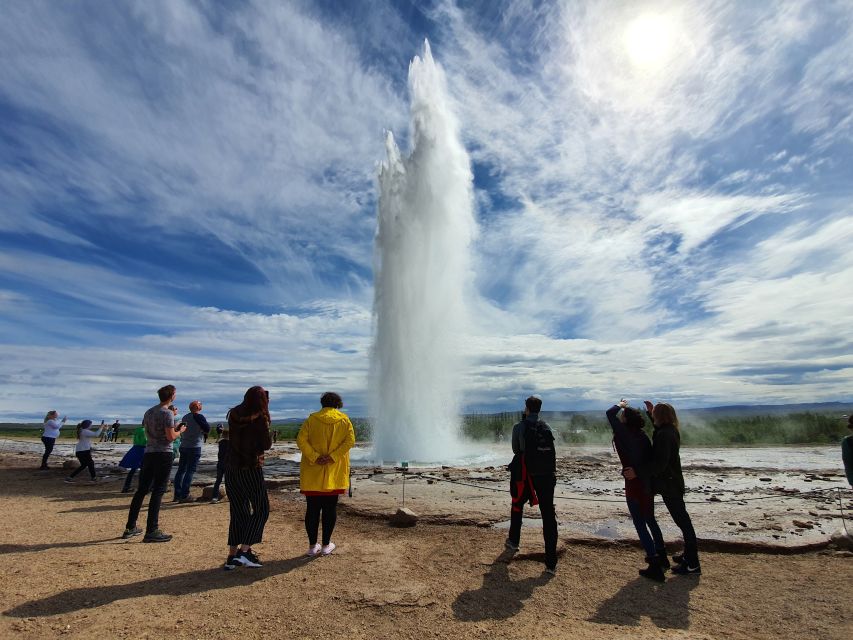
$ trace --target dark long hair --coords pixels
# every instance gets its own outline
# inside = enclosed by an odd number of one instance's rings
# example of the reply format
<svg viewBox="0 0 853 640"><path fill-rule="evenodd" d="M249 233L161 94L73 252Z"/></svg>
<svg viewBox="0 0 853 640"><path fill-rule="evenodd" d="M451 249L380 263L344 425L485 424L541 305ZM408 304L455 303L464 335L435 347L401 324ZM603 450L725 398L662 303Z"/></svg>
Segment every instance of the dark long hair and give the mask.
<svg viewBox="0 0 853 640"><path fill-rule="evenodd" d="M229 413L233 412L238 416L245 418L257 414L263 415L268 425L271 421L269 410L269 396L267 391L261 386L254 386L249 388L246 392L242 403L230 409Z"/></svg>
<svg viewBox="0 0 853 640"><path fill-rule="evenodd" d="M82 421L77 425L76 430L76 436L79 440L82 429L88 429L92 425L92 421L87 419Z"/></svg>

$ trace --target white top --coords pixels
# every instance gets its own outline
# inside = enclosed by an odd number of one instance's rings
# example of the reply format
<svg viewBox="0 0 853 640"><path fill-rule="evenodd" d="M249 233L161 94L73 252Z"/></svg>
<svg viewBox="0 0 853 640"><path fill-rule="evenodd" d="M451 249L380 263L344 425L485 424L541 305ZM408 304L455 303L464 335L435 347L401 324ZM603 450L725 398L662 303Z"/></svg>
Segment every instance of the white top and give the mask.
<svg viewBox="0 0 853 640"><path fill-rule="evenodd" d="M44 430L43 435L44 437L53 438L59 438L60 431L65 421L57 418L52 419L44 423L43 430Z"/></svg>
<svg viewBox="0 0 853 640"><path fill-rule="evenodd" d="M80 436L75 448L75 452L87 451L91 450L92 440L100 436L100 435L103 430L103 426L96 429L82 429L80 432Z"/></svg>

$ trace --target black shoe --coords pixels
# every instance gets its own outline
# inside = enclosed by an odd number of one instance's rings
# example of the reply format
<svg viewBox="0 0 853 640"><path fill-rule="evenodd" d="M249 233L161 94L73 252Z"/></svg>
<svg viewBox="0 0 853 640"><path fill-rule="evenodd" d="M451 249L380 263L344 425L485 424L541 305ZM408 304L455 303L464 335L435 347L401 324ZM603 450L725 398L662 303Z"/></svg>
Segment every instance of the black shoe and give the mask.
<svg viewBox="0 0 853 640"><path fill-rule="evenodd" d="M666 580L664 572L660 565L655 562L650 562L648 568L639 570L638 572L640 576L644 577L651 580L662 583Z"/></svg>
<svg viewBox="0 0 853 640"><path fill-rule="evenodd" d="M677 565L681 564L684 562L684 558L683 554L673 554L672 559L673 563Z"/></svg>
<svg viewBox="0 0 853 640"><path fill-rule="evenodd" d="M154 543L167 542L172 539L172 535L166 534L158 529L150 533L146 533L143 539L143 542L148 543Z"/></svg>
<svg viewBox="0 0 853 640"><path fill-rule="evenodd" d="M659 566L665 571L671 568L670 562L665 552L657 554L656 558Z"/></svg>
<svg viewBox="0 0 853 640"><path fill-rule="evenodd" d="M246 567L255 568L259 568L263 566L259 558L250 550L246 551L238 551L234 558L234 560Z"/></svg>
<svg viewBox="0 0 853 640"><path fill-rule="evenodd" d="M234 555L229 555L226 560L223 566L223 570L232 570L242 566L242 563L237 560Z"/></svg>
<svg viewBox="0 0 853 640"><path fill-rule="evenodd" d="M140 535L143 533L141 528L134 527L132 528L126 528L122 536L123 539L128 539L135 536Z"/></svg>
<svg viewBox="0 0 853 640"><path fill-rule="evenodd" d="M688 562L683 562L677 566L672 569L672 573L680 575L701 575L701 567L698 562L692 566Z"/></svg>

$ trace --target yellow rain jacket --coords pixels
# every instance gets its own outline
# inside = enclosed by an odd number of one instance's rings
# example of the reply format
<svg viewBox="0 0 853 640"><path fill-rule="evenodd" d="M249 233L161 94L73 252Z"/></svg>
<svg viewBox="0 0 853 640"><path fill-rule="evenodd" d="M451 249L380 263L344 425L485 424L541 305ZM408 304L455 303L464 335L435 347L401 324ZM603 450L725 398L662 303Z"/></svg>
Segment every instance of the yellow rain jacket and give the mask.
<svg viewBox="0 0 853 640"><path fill-rule="evenodd" d="M349 418L340 410L328 407L310 415L302 425L297 437L297 444L302 453L300 468L300 491L319 492L346 490L349 486L349 451L356 441L353 426ZM334 461L330 464L320 465L315 462L322 455L329 455Z"/></svg>

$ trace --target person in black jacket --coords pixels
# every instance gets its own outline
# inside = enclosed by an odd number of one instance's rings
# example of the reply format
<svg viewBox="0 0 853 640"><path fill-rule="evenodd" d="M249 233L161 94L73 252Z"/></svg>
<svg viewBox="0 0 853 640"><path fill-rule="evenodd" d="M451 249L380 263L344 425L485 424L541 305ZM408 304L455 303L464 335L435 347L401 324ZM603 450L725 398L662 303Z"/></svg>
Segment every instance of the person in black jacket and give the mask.
<svg viewBox="0 0 853 640"><path fill-rule="evenodd" d="M229 433L228 429L224 429L217 434L218 444L217 467L217 473L214 485L212 491L211 503L216 503L220 502L219 489L224 477L228 457L229 447Z"/></svg>
<svg viewBox="0 0 853 640"><path fill-rule="evenodd" d="M677 416L673 407L667 403L652 404L648 399L645 403L648 414L654 423L653 446L653 454L649 469L652 480L653 491L661 495L668 510L675 523L681 530L684 541L684 555L674 555L673 560L679 565L671 570L677 574L701 574L697 538L684 501L685 485L680 460L680 436ZM631 475L635 475L635 470L631 469Z"/></svg>
<svg viewBox="0 0 853 640"><path fill-rule="evenodd" d="M622 400L607 410L606 415L613 431L613 444L623 468L632 468L638 476L631 479L625 478L625 496L629 512L641 543L646 553L647 568L638 570L641 576L660 582L665 581L664 571L670 567L665 548L663 536L654 514L654 497L649 467L653 456L652 444L644 430L644 422L641 412L629 406L626 400Z"/></svg>
<svg viewBox="0 0 853 640"><path fill-rule="evenodd" d="M510 491L512 501L510 531L504 546L512 553L519 551L524 503L529 501L532 507L538 504L540 510L545 548L545 572L550 575L556 575L558 530L554 500L556 481L556 458L553 432L547 423L539 419L542 401L538 396L530 396L525 401L524 419L513 427L512 438L513 459L509 466L511 477Z"/></svg>

